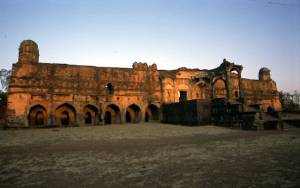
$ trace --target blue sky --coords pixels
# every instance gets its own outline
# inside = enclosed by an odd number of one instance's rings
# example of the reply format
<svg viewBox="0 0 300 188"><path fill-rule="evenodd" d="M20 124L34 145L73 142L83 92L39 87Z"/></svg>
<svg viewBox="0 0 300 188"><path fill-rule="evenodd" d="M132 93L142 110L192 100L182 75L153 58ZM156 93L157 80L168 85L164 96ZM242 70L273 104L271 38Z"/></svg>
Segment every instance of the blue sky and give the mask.
<svg viewBox="0 0 300 188"><path fill-rule="evenodd" d="M134 61L146 62L149 64L156 63L159 69L175 69L181 67L208 69L217 67L224 58L244 66L242 77L257 79L260 67L267 67L271 69L272 78L277 82L278 89L287 91L300 90L300 0L83 0L79 1L69 0L0 0L0 56L1 68L10 69L12 63L17 61L19 43L25 39L32 39L38 43L40 51L40 62L49 62L101 66L130 67Z"/></svg>

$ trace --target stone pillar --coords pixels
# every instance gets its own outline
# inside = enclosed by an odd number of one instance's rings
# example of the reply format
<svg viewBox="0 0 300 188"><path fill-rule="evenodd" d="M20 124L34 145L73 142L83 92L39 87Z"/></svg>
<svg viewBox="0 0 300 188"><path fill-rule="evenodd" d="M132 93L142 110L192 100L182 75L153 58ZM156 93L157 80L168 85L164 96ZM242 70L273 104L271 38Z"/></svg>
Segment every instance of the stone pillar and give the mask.
<svg viewBox="0 0 300 188"><path fill-rule="evenodd" d="M55 109L56 111L55 106L53 100L53 96L51 93L49 97L50 99L50 109L49 118L50 122L49 122L50 124L48 125L53 126L57 126L57 123L55 119Z"/></svg>
<svg viewBox="0 0 300 188"><path fill-rule="evenodd" d="M121 109L120 110L120 124L124 124L126 121L126 116L125 118L126 114L126 108L125 111Z"/></svg>
<svg viewBox="0 0 300 188"><path fill-rule="evenodd" d="M214 95L214 88L213 90L214 87L213 86L214 82L213 84L212 79L210 79L209 89L210 91L210 97L212 100L215 96Z"/></svg>
<svg viewBox="0 0 300 188"><path fill-rule="evenodd" d="M231 72L230 71L226 71L226 86L227 96L227 100L231 100L232 96L232 95L231 92L232 94L231 85Z"/></svg>
<svg viewBox="0 0 300 188"><path fill-rule="evenodd" d="M141 111L141 117L139 118L141 118L139 123L144 123L145 121L145 112L142 108Z"/></svg>
<svg viewBox="0 0 300 188"><path fill-rule="evenodd" d="M239 86L239 98L241 99L242 98L244 94L243 95L242 81L241 77L241 73L239 70L238 74Z"/></svg>

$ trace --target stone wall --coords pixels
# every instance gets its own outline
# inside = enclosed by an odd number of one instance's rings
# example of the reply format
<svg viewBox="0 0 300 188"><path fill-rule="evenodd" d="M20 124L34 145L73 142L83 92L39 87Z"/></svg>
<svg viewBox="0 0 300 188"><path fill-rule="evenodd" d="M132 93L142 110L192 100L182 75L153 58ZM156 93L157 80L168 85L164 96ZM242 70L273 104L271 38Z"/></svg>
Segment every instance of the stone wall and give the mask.
<svg viewBox="0 0 300 188"><path fill-rule="evenodd" d="M269 107L270 107L275 111L281 111L281 104L279 99L279 95L277 89L275 81L271 80L258 80L242 79L242 83L243 91L244 97L243 95L246 111L248 106L252 106L256 104L261 106L262 110L266 112Z"/></svg>
<svg viewBox="0 0 300 188"><path fill-rule="evenodd" d="M190 101L177 102L179 103L164 104L161 106L162 120L163 123L181 124L184 125L198 125L209 124L210 122L211 105L209 100L188 100Z"/></svg>
<svg viewBox="0 0 300 188"><path fill-rule="evenodd" d="M166 122L178 122L190 124L199 124L200 118L203 123L208 122L209 113L204 108L211 99L224 98L230 102L242 102L244 111L251 111L255 105L266 111L270 109L280 112L281 108L275 81L271 80L270 69L262 68L259 72L259 80L253 80L241 78L242 66L229 62L225 58L220 66L211 70L189 69L184 67L174 70L158 70L156 64L151 64L134 62L131 68L100 67L49 63L40 63L38 45L30 40L26 40L21 43L19 50L19 61L13 65L11 78L8 92L7 121L9 127L80 126L119 123L132 123L158 121L162 118L171 119ZM160 105L175 103L175 111L166 107L167 111L160 112ZM188 113L183 116L183 120L176 119L180 109L184 109ZM187 102L196 98L199 102Z"/></svg>
<svg viewBox="0 0 300 188"><path fill-rule="evenodd" d="M31 114L31 117L35 117L36 113L31 113L31 111L41 111L43 115L40 115L45 118L43 124L48 125L61 125L60 119L60 115L56 113L61 108L68 112L72 121L72 125L79 125L84 124L85 116L89 110L91 114L93 124L98 124L105 119L100 114L107 112L118 114L118 123L126 122L126 113L128 110L127 121L135 121L135 114L139 115L139 119L144 119L146 111L150 111L147 106L152 105L159 107L161 99L160 94L161 91L158 72L155 65L149 66L147 64L135 63L132 68L112 68L56 64L42 63L37 64L29 63L17 63L13 65L13 71L9 89L8 106L8 117L10 126L29 126L29 122L27 114ZM39 105L42 110L35 110ZM144 65L143 69L141 69L140 65ZM133 105L137 107L132 109ZM114 106L112 109L109 105Z"/></svg>

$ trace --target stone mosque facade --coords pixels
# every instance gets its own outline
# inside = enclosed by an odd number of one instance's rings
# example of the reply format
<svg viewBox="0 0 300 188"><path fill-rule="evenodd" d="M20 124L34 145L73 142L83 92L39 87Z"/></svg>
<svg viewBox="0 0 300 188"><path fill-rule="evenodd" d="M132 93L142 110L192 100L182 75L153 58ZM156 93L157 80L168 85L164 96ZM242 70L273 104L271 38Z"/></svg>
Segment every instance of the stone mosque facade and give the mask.
<svg viewBox="0 0 300 188"><path fill-rule="evenodd" d="M25 40L20 44L18 62L12 65L12 75L9 86L7 112L7 127L41 127L86 126L108 124L118 124L160 121L162 116L160 107L164 104L176 103L189 100L210 101L214 99L223 98L230 102L238 102L242 104L245 112L258 104L263 112L269 109L276 111L282 110L275 81L271 79L270 71L267 67L259 69L258 80L241 78L243 66L228 62L225 58L220 66L212 70L200 69L191 69L183 67L175 70L158 70L156 64L150 65L134 62L131 68L100 67L64 64L46 63L39 63L39 47L33 40Z"/></svg>

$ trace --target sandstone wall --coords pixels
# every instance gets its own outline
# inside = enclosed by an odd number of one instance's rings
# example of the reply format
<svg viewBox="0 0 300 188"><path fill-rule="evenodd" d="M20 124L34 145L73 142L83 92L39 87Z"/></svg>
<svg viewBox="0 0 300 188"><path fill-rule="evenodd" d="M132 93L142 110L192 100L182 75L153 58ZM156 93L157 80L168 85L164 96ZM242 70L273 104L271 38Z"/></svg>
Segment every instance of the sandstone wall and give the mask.
<svg viewBox="0 0 300 188"><path fill-rule="evenodd" d="M119 123L127 121L125 115L128 107L133 104L137 106L139 113L140 119L144 119L145 113L149 104L153 104L159 107L161 99L161 91L159 77L159 72L154 68L141 63L132 68L111 68L55 64L41 63L37 64L27 63L17 63L13 65L12 78L10 84L8 102L8 118L11 126L28 126L28 115L33 106L39 105L45 109L45 115L47 114L46 125L58 125L56 111L61 105L68 104L70 108L73 108L75 119L74 124L83 124L85 108L88 105L92 106L94 112L93 117L99 120L94 123L102 121L101 117L101 113L105 113L107 106L112 104L119 109ZM108 88L108 84L111 84L112 88Z"/></svg>
<svg viewBox="0 0 300 188"><path fill-rule="evenodd" d="M160 114L160 104L168 104L181 102L179 108L196 109L197 113L207 113L197 105L185 101L197 99L208 101L217 98L222 98L234 103L243 103L244 111L248 111L255 106L262 106L263 110L270 110L280 111L281 107L275 82L271 79L270 70L264 66L259 72L259 80L242 79L241 74L243 67L230 62L224 59L220 66L211 70L190 69L183 67L176 70L158 70L155 64L149 66L145 63L133 63L132 68L121 68L84 66L64 64L39 63L39 51L38 46L33 40L24 40L20 45L18 63L12 65L12 76L9 86L8 94L7 117L8 126L13 127L46 126L65 126L92 125L118 123L137 123L143 121L158 121L167 114ZM195 119L187 114L183 116ZM171 110L167 113L179 112ZM192 109L190 113L195 114ZM183 104L188 106L180 106Z"/></svg>
<svg viewBox="0 0 300 188"><path fill-rule="evenodd" d="M272 108L276 111L281 111L281 105L275 81L271 80L264 80L266 81L260 80L242 79L242 85L244 96L244 101L246 105L247 106L256 105L254 104L259 104L263 107L263 111L267 111L268 107Z"/></svg>

